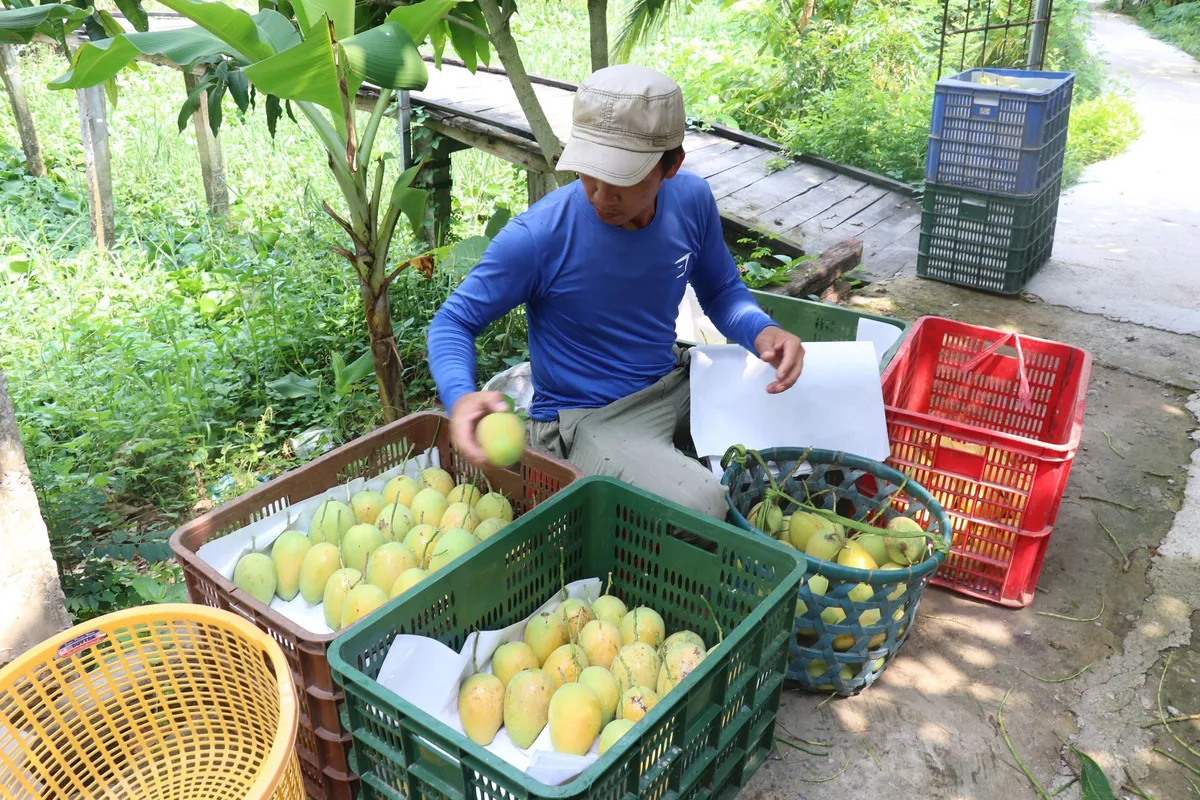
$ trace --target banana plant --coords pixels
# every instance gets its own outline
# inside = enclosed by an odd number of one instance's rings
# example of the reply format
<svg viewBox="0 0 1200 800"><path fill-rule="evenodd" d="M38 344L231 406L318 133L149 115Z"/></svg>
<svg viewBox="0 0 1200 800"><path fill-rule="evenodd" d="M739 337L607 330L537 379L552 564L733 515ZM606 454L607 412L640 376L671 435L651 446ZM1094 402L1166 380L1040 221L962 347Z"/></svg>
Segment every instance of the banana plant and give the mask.
<svg viewBox="0 0 1200 800"><path fill-rule="evenodd" d="M240 107L245 82L266 98L267 121L272 133L282 105L297 109L318 136L342 197L340 210L323 202L324 211L345 231L349 245L331 248L349 263L358 278L384 421L389 423L407 412L401 359L393 336L389 286L411 261L388 268L389 253L401 214L417 229L425 216L426 192L412 185L421 164L402 171L385 190L386 157L375 152L376 134L398 90L422 90L429 76L417 46L433 33L444 30L446 16L459 0L428 0L392 9L378 24L356 31L355 0L294 0L290 6L295 22L272 8L253 15L219 2L192 0L160 0L196 25L172 31L121 34L81 45L72 56L70 69L49 83L52 89L77 89L107 81L145 55L163 58L187 71L205 69L227 86ZM368 121L359 126L354 105L363 83L377 90Z"/></svg>

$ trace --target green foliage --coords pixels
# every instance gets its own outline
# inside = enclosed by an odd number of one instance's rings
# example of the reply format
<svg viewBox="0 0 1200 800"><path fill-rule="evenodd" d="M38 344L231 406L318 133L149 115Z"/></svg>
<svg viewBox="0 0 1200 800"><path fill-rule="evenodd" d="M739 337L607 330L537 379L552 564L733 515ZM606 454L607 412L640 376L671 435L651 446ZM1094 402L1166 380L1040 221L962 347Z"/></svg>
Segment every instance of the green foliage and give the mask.
<svg viewBox="0 0 1200 800"><path fill-rule="evenodd" d="M750 289L761 289L769 286L787 283L791 276L802 263L815 259L813 254L794 258L774 252L770 247L760 244L750 248L747 260L740 261L737 265L743 281ZM739 244L745 246L753 244L753 240L744 238L739 240Z"/></svg>
<svg viewBox="0 0 1200 800"><path fill-rule="evenodd" d="M146 601L131 582L169 556L166 537L195 512L241 493L320 452L296 453L295 439L308 430L337 445L374 427L381 417L356 278L330 250L344 235L319 207L337 189L310 130L283 119L274 138L257 122L231 114L221 131L232 201L229 228L209 224L191 126L180 135L173 119L184 88L176 71L150 68L118 76L126 101L110 116L117 212L117 244L108 256L90 246L73 93L30 91L51 175L40 180L27 175L11 115L0 115L0 347L34 481L73 612L81 618ZM429 278L409 269L391 285L396 341L404 363L409 401L417 409L434 401L425 353L425 330L438 307L469 268L473 245L463 247ZM491 375L524 350L524 315L514 313L481 336L480 375ZM62 57L34 47L20 61L28 85L37 87L62 70ZM393 248L396 260L409 257L418 247L399 230ZM398 148L393 125L381 129L376 148L381 153ZM287 391L288 380L311 391Z"/></svg>
<svg viewBox="0 0 1200 800"><path fill-rule="evenodd" d="M1188 0L1174 4L1157 0L1148 0L1144 2L1121 2L1107 4L1117 10L1130 14L1154 36L1175 45L1195 58L1200 59L1200 0Z"/></svg>
<svg viewBox="0 0 1200 800"><path fill-rule="evenodd" d="M1070 184L1077 180L1084 167L1120 154L1142 133L1141 122L1132 100L1126 93L1118 91L1108 91L1094 98L1077 103L1072 107L1064 171L1064 182Z"/></svg>
<svg viewBox="0 0 1200 800"><path fill-rule="evenodd" d="M1114 795L1104 772L1090 756L1072 747L1073 751L1080 760L1081 774L1080 778L1082 800L1113 800Z"/></svg>

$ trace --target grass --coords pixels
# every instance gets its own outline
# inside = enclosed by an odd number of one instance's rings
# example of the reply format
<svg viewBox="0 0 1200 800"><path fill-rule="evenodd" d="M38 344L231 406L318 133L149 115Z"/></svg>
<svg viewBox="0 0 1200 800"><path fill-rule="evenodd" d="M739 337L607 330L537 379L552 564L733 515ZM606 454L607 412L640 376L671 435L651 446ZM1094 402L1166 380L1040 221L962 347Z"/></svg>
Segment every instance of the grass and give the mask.
<svg viewBox="0 0 1200 800"><path fill-rule="evenodd" d="M337 443L356 437L380 421L372 375L347 388L334 385L333 360L353 361L368 349L357 286L346 264L327 250L342 236L320 208L322 198L336 203L337 192L308 128L282 120L275 140L268 136L260 108L243 120L227 105L222 138L231 202L229 225L213 223L205 207L192 126L179 133L174 119L185 92L178 72L148 66L120 75L120 104L109 113L117 214L117 245L106 255L90 245L74 94L44 88L65 62L42 48L30 48L20 61L51 175L41 180L25 175L14 122L7 112L0 116L0 364L9 379L27 456L73 612L82 618L148 599L134 584L139 575L170 583L178 574L159 563L170 556L164 538L185 519L311 457L299 436ZM666 71L682 84L692 114L759 132L804 149L919 184L929 112L929 52L921 48L932 6L909 0L904 14L887 8L846 26L826 25L798 52L754 18L755 0L729 8L709 1L672 20L657 42L635 54L637 62ZM584 3L525 0L514 22L529 71L579 81L589 73ZM393 316L413 407L436 402L424 352L427 322L463 274L451 270L428 279L407 274L392 287ZM479 235L498 204L519 212L526 206L524 173L483 153L468 151L453 156L455 237ZM1095 89L1075 109L1068 162L1073 168L1117 152L1137 130L1128 99ZM524 318L518 311L486 332L478 342L481 380L525 356ZM320 391L296 397L279 389L292 375L314 380ZM385 130L380 148L396 149L394 130ZM614 2L610 26L615 36L620 16ZM1103 82L1081 71L1080 85Z"/></svg>

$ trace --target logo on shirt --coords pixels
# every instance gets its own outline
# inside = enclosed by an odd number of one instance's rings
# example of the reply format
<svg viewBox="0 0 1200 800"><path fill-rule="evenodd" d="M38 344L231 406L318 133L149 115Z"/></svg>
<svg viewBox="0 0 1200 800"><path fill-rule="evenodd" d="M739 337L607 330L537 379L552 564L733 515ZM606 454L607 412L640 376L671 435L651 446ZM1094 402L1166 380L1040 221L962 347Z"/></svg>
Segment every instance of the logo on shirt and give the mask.
<svg viewBox="0 0 1200 800"><path fill-rule="evenodd" d="M679 268L679 272L676 276L676 278L681 278L685 276L691 258L693 254L688 252L674 262Z"/></svg>

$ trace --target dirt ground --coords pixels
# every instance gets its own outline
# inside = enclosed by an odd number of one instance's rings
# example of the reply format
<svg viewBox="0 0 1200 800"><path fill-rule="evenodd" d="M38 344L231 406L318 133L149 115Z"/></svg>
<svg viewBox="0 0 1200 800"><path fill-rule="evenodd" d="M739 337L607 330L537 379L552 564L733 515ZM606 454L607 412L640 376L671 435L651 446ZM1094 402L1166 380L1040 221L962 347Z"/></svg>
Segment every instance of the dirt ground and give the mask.
<svg viewBox="0 0 1200 800"><path fill-rule="evenodd" d="M1167 657L1172 658L1161 696L1168 717L1200 713L1200 648L1191 628L1200 622L1200 442L1198 428L1200 376L1200 340L1035 302L1007 300L907 277L871 285L856 302L909 320L932 313L1071 343L1088 349L1094 358L1083 434L1032 606L1015 611L931 587L921 601L919 623L898 657L875 684L857 697L842 699L790 690L785 693L778 733L785 738L829 742L828 755L816 756L785 746L759 770L740 797L797 800L874 797L980 800L1038 797L1016 760L1017 756L1050 793L1078 775L1074 746L1096 759L1116 786L1126 782L1123 768L1155 800L1200 797L1200 775L1155 752L1156 748L1200 764L1160 726L1142 727L1158 719L1158 690ZM1200 751L1200 719L1170 725L1193 750ZM1003 722L1016 756L1000 734L998 711L1008 690ZM1139 509L1129 511L1079 495L1100 496ZM1057 797L1079 798L1078 782ZM1121 552L1101 527L1100 522L1119 540ZM1037 612L1089 620L1073 621Z"/></svg>

